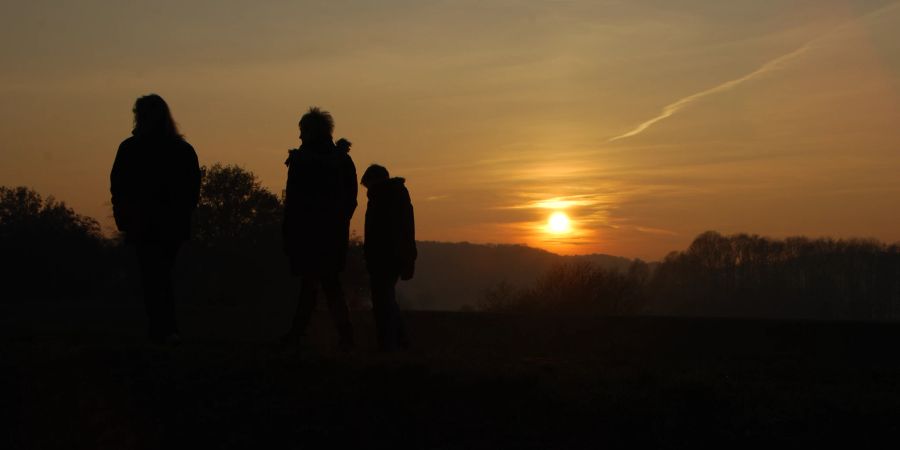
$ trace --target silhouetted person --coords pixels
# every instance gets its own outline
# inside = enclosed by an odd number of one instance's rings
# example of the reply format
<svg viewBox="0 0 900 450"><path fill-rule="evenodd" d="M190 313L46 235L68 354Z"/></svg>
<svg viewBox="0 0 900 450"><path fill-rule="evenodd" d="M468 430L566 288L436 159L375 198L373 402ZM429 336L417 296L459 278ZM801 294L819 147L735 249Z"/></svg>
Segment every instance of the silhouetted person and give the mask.
<svg viewBox="0 0 900 450"><path fill-rule="evenodd" d="M368 202L365 220L364 253L370 279L371 295L379 349L386 351L408 348L408 339L396 299L396 284L399 279L408 280L413 277L417 252L415 240L414 215L410 197L403 178L390 178L387 168L373 164L363 174L361 182L367 189Z"/></svg>
<svg viewBox="0 0 900 450"><path fill-rule="evenodd" d="M317 287L321 286L327 300L329 310L339 335L341 349L350 350L354 344L352 327L339 276L345 265L348 248L350 220L357 205L357 180L355 166L349 154L350 142L342 139L335 143L332 136L334 123L330 113L313 107L299 121L301 145L299 149L291 150L286 163L288 171L283 228L285 251L289 257L292 274L301 278L298 306L290 331L283 339L285 343L298 341L304 335L315 306Z"/></svg>
<svg viewBox="0 0 900 450"><path fill-rule="evenodd" d="M124 234L126 243L135 245L138 259L145 305L149 321L149 337L153 342L173 344L180 342L176 321L172 274L177 253L183 241L189 239L191 227L191 216L198 203L200 184L200 172L196 153L179 132L166 103L159 95L151 94L137 99L134 106L134 128L131 136L120 144L110 176L113 212L117 227Z"/></svg>

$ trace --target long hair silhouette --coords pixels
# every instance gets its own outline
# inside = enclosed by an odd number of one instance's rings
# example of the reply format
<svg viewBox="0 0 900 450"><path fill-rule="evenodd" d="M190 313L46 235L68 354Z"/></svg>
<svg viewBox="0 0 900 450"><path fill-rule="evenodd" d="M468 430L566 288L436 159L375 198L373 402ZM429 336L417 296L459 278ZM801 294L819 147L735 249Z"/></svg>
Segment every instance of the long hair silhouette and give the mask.
<svg viewBox="0 0 900 450"><path fill-rule="evenodd" d="M134 116L134 127L133 134L138 135L179 138L183 137L179 132L176 124L172 116L169 108L166 102L158 94L150 94L136 99L133 110Z"/></svg>

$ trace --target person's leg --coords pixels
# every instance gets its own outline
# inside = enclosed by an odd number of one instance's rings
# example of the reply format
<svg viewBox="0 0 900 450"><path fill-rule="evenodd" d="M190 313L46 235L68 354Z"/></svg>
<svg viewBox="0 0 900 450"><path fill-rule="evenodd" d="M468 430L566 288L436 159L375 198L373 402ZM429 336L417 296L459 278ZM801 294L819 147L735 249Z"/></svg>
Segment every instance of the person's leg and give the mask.
<svg viewBox="0 0 900 450"><path fill-rule="evenodd" d="M181 244L180 242L167 242L160 245L160 302L159 306L160 322L160 326L164 336L170 336L178 332L176 313L173 281L175 261Z"/></svg>
<svg viewBox="0 0 900 450"><path fill-rule="evenodd" d="M298 300L298 304L289 334L289 336L298 337L306 334L307 327L315 307L316 297L316 286L319 282L318 278L312 275L302 275L300 283L300 292Z"/></svg>
<svg viewBox="0 0 900 450"><path fill-rule="evenodd" d="M397 342L400 349L406 350L410 348L409 338L405 326L402 313L396 300L396 292L395 288L399 277L393 280L392 286L394 294L392 297L393 301L394 314L396 326L396 330Z"/></svg>
<svg viewBox="0 0 900 450"><path fill-rule="evenodd" d="M154 243L139 243L136 247L144 305L148 320L148 335L152 341L160 341L165 337L161 309L161 298L163 294L162 290L161 275L162 259L159 245Z"/></svg>
<svg viewBox="0 0 900 450"><path fill-rule="evenodd" d="M382 350L386 350L388 343L388 300L389 296L388 292L387 279L383 274L374 273L370 273L370 288L371 296L378 348Z"/></svg>
<svg viewBox="0 0 900 450"><path fill-rule="evenodd" d="M387 313L389 317L388 323L390 327L389 336L390 341L394 349L406 349L409 345L399 306L396 299L396 284L399 279L399 275L395 273L388 280L388 303L387 305L388 309Z"/></svg>
<svg viewBox="0 0 900 450"><path fill-rule="evenodd" d="M373 307L378 335L379 348L386 351L393 351L399 348L406 348L408 344L402 322L398 305L396 301L396 284L399 278L396 273L378 273L370 275L372 294Z"/></svg>
<svg viewBox="0 0 900 450"><path fill-rule="evenodd" d="M337 273L322 276L322 284L328 303L328 307L334 323L339 335L341 348L347 350L351 349L354 345L354 341L353 330L349 315L349 309L344 297L343 290Z"/></svg>

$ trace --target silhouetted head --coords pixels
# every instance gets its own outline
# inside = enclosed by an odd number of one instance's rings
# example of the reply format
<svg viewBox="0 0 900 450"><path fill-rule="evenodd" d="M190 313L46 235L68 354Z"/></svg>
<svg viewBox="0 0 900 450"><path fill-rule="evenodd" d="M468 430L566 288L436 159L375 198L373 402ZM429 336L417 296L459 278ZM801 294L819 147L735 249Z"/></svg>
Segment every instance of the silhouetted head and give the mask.
<svg viewBox="0 0 900 450"><path fill-rule="evenodd" d="M334 121L330 113L317 107L310 107L307 113L303 115L299 122L300 134L300 139L308 143L314 142L331 141L333 140Z"/></svg>
<svg viewBox="0 0 900 450"><path fill-rule="evenodd" d="M365 171L361 178L361 184L367 188L369 188L387 180L390 178L388 170L384 167L376 164L372 164Z"/></svg>
<svg viewBox="0 0 900 450"><path fill-rule="evenodd" d="M178 130L167 103L157 94L150 94L136 99L133 110L134 116L134 134L182 138Z"/></svg>

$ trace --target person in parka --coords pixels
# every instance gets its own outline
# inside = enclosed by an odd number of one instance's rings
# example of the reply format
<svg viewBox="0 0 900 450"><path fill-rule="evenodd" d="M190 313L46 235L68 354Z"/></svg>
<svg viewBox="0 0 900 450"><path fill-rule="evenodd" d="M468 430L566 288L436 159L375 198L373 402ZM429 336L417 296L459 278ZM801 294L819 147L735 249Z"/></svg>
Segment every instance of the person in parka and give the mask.
<svg viewBox="0 0 900 450"><path fill-rule="evenodd" d="M403 178L391 178L385 167L373 164L364 173L361 182L367 189L368 202L365 219L364 254L370 278L371 295L379 348L384 351L391 351L408 348L409 342L396 299L396 284L399 279L408 280L413 277L417 252L415 240L414 212L409 193Z"/></svg>
<svg viewBox="0 0 900 450"><path fill-rule="evenodd" d="M350 142L344 139L333 142L334 118L327 112L313 106L299 121L301 147L290 151L286 163L288 170L283 227L284 250L289 257L292 274L301 278L298 305L289 333L281 339L286 343L295 341L304 335L315 306L317 286L321 286L327 300L329 310L338 332L342 349L348 350L353 347L353 331L339 276L345 266L348 249L350 221L357 205L357 178L355 166L349 154Z"/></svg>
<svg viewBox="0 0 900 450"><path fill-rule="evenodd" d="M167 104L159 95L151 94L137 99L134 106L134 126L132 136L120 143L110 175L111 200L115 222L119 231L124 234L125 242L136 246L145 306L149 321L149 338L156 343L176 344L180 342L176 320L173 286L173 270L179 248L190 236L192 214L198 203L201 177L197 156L193 148L178 131Z"/></svg>

